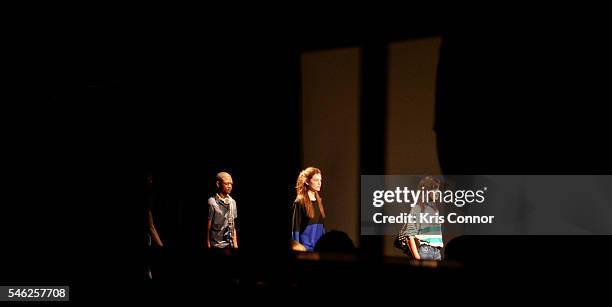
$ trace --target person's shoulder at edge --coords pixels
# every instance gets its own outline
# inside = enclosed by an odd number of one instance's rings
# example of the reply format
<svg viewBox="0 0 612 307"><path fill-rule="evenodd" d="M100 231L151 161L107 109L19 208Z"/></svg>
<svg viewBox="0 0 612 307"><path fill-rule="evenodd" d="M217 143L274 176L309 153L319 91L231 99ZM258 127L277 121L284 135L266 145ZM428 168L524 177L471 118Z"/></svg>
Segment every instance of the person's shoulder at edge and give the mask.
<svg viewBox="0 0 612 307"><path fill-rule="evenodd" d="M298 196L296 199L295 198L291 204L291 209L295 209L297 205L298 206L303 207L299 205L303 205L303 201L302 197Z"/></svg>

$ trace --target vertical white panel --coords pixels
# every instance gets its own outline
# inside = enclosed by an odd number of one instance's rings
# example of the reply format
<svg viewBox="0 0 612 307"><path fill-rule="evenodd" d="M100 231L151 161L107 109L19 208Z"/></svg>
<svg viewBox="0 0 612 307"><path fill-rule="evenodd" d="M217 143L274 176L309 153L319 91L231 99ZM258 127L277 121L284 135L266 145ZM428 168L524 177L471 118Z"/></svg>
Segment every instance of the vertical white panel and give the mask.
<svg viewBox="0 0 612 307"><path fill-rule="evenodd" d="M302 54L302 107L303 167L312 166L320 168L323 174L323 184L321 193L327 213L326 229L345 231L357 246L359 242L359 164L359 48L344 48L335 50L311 52Z"/></svg>

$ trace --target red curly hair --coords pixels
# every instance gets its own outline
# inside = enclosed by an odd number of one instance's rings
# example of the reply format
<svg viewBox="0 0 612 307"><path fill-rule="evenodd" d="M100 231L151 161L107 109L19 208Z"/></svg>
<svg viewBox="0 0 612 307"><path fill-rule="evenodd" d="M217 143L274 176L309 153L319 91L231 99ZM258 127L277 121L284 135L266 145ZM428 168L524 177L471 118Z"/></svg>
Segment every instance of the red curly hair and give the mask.
<svg viewBox="0 0 612 307"><path fill-rule="evenodd" d="M295 202L302 204L305 208L307 216L312 219L314 216L314 209L312 203L308 194L308 188L307 184L312 178L316 174L322 174L318 168L312 167L308 167L300 172L295 187L297 196L296 197ZM314 191L315 197L318 204L319 209L323 218L325 217L325 211L323 206L321 197L317 191Z"/></svg>

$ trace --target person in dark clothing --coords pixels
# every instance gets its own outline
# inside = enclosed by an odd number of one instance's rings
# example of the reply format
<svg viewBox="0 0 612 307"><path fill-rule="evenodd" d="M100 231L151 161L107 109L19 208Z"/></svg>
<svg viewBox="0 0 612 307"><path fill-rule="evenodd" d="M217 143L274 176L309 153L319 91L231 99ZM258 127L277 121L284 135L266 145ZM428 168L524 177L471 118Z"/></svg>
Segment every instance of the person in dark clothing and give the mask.
<svg viewBox="0 0 612 307"><path fill-rule="evenodd" d="M322 175L320 169L313 167L308 167L299 174L296 184L296 198L292 205L292 228L291 239L296 242L304 246L307 251L313 251L317 242L325 233L324 223L325 217L325 212L322 200L319 194L322 183Z"/></svg>

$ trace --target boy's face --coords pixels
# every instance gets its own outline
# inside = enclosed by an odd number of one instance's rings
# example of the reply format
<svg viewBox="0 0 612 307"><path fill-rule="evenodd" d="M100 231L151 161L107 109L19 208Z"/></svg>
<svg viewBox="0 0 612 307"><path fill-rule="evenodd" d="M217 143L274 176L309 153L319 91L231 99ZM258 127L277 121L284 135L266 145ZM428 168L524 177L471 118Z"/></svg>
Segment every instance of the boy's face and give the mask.
<svg viewBox="0 0 612 307"><path fill-rule="evenodd" d="M217 182L217 185L221 193L229 195L231 193L233 185L233 182L231 176L223 176L220 181Z"/></svg>

